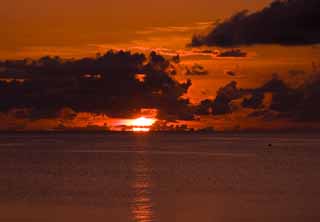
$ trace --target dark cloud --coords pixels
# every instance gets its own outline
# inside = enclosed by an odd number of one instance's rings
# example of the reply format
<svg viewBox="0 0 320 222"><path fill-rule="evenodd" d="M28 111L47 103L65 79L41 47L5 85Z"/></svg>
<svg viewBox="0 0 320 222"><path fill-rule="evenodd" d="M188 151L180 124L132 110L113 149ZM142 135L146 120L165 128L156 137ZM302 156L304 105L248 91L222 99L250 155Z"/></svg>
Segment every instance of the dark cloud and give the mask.
<svg viewBox="0 0 320 222"><path fill-rule="evenodd" d="M245 93L245 91L237 87L237 83L236 81L232 81L225 86L220 88L217 92L217 94L214 100L207 99L200 102L201 103L196 106L196 114L201 115L206 115L210 114L215 115L223 115L228 114L233 112L233 110L232 101L233 101L242 97Z"/></svg>
<svg viewBox="0 0 320 222"><path fill-rule="evenodd" d="M244 98L243 103L242 101L242 106L246 108L250 108L257 109L261 107L263 103L264 95L263 93L259 92L254 92L256 93L251 93L253 94L249 97L251 98Z"/></svg>
<svg viewBox="0 0 320 222"><path fill-rule="evenodd" d="M242 45L263 44L299 45L315 44L320 43L320 0L278 0L271 3L271 4L260 11L251 14L247 11L243 11L236 14L229 19L215 26L209 34L202 36L194 36L191 43L192 46L199 46L203 45L214 46L229 47Z"/></svg>
<svg viewBox="0 0 320 222"><path fill-rule="evenodd" d="M191 68L187 67L186 68L186 72L185 74L190 76L194 75L195 76L208 75L208 72L202 65L198 64L194 64Z"/></svg>
<svg viewBox="0 0 320 222"><path fill-rule="evenodd" d="M258 110L253 112L248 115L249 118L260 118L265 121L271 121L276 120L282 117L279 114L279 113L274 112L270 110Z"/></svg>
<svg viewBox="0 0 320 222"><path fill-rule="evenodd" d="M217 54L218 52L219 51L215 51L208 49L204 49L206 50L197 50L193 51L196 53L207 54Z"/></svg>
<svg viewBox="0 0 320 222"><path fill-rule="evenodd" d="M232 105L233 101L240 99L242 100L241 105L244 108L249 108L255 111L249 113L248 117L253 117L262 115L266 118L287 118L298 121L320 121L320 105L318 101L320 97L320 74L314 74L312 78L304 82L304 84L297 88L292 88L276 75L273 75L272 79L271 79L261 86L256 88L243 89L237 87L237 83L233 81L218 90L216 98L213 100L203 100L197 107L197 114L206 115L210 114L215 115L222 115L231 113L235 111ZM265 100L267 95L271 95L271 101L266 104Z"/></svg>
<svg viewBox="0 0 320 222"><path fill-rule="evenodd" d="M215 52L211 50L203 50L201 51L200 52L200 53L209 54L214 54Z"/></svg>
<svg viewBox="0 0 320 222"><path fill-rule="evenodd" d="M177 55L172 57L172 61L177 64L181 62L180 55Z"/></svg>
<svg viewBox="0 0 320 222"><path fill-rule="evenodd" d="M230 113L232 112L232 108L230 103L231 101L236 99L241 98L242 94L241 89L240 91L237 87L237 82L233 81L218 90L217 95L215 99L212 104L212 114L215 115L221 115L225 114Z"/></svg>
<svg viewBox="0 0 320 222"><path fill-rule="evenodd" d="M212 113L212 107L213 101L209 99L208 99L201 101L199 105L196 107L196 111L195 111L197 115L207 115Z"/></svg>
<svg viewBox="0 0 320 222"><path fill-rule="evenodd" d="M236 76L236 72L232 71L226 71L225 73L230 76Z"/></svg>
<svg viewBox="0 0 320 222"><path fill-rule="evenodd" d="M174 71L170 61L152 51L148 58L144 54L121 51L116 52L110 51L103 55L99 55L95 58L88 58L69 60L64 60L58 57L44 57L37 60L29 60L7 61L1 63L2 70L0 74L0 78L9 77L14 79L10 81L0 81L0 112L7 112L13 109L20 110L28 110L29 117L35 119L60 116L69 119L76 113L81 112L102 113L112 117L128 117L136 113L142 108L152 108L159 109L159 115L180 119L192 119L188 100L182 98L191 85L191 80L181 83L173 79L170 74ZM142 81L136 78L137 73L144 76ZM15 78L21 78L25 81L15 81ZM173 62L179 62L176 56Z"/></svg>
<svg viewBox="0 0 320 222"><path fill-rule="evenodd" d="M217 55L217 57L246 57L247 55L247 53L243 51L242 51L239 49L232 49L230 50L224 51Z"/></svg>

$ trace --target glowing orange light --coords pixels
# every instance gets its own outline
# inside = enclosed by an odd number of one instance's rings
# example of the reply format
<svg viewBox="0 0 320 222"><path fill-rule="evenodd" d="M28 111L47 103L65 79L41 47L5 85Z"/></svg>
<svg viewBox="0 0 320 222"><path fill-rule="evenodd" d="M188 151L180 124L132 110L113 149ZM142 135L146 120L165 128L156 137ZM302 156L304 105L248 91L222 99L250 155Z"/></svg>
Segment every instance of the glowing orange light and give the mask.
<svg viewBox="0 0 320 222"><path fill-rule="evenodd" d="M132 125L135 126L140 126L147 127L152 125L155 121L155 119L149 118L141 117L136 119L135 118L132 122Z"/></svg>
<svg viewBox="0 0 320 222"><path fill-rule="evenodd" d="M146 132L150 131L150 127L156 122L156 119L150 118L141 117L133 120L132 121L130 125L134 128L131 129L135 132Z"/></svg>
<svg viewBox="0 0 320 222"><path fill-rule="evenodd" d="M146 128L140 127L141 128L137 127L135 127L131 129L135 132L149 132L150 130L150 128Z"/></svg>

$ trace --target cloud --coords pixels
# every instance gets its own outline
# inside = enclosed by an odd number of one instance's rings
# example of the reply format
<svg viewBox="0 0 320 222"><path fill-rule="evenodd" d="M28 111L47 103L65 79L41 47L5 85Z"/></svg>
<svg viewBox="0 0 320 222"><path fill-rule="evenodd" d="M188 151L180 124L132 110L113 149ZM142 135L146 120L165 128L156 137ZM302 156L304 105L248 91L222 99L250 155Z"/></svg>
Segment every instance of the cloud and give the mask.
<svg viewBox="0 0 320 222"><path fill-rule="evenodd" d="M207 49L205 50L199 50L194 52L196 52L206 54L216 54L216 51L210 50L211 49Z"/></svg>
<svg viewBox="0 0 320 222"><path fill-rule="evenodd" d="M171 33L188 33L197 31L201 31L205 29L209 28L215 23L212 21L208 21L206 22L199 22L186 25L182 26L173 26L153 27L149 27L142 30L137 31L136 33L140 35L146 35L157 34L166 33L164 34Z"/></svg>
<svg viewBox="0 0 320 222"><path fill-rule="evenodd" d="M220 88L217 92L217 94L214 100L206 99L200 102L200 103L196 108L196 114L201 115L206 115L211 114L215 116L228 114L233 112L232 102L237 99L242 98L243 94L242 90L238 89L237 84L237 82L233 81L232 81L225 86Z"/></svg>
<svg viewBox="0 0 320 222"><path fill-rule="evenodd" d="M0 112L8 112L13 109L26 110L30 119L53 118L60 116L64 118L70 118L76 113L84 112L102 114L112 117L128 117L140 111L141 108L149 108L158 109L161 116L179 119L193 119L189 106L189 100L181 97L188 91L192 81L179 82L171 77L172 69L171 60L165 58L154 52L147 56L141 53L132 53L128 51L109 51L103 55L98 55L94 58L88 58L65 60L58 57L43 57L37 60L15 60L3 62L0 77L6 76L10 73L16 73L17 76L11 75L12 79L19 78L25 81L0 81ZM144 74L144 82L136 78L136 74ZM174 62L178 62L176 57Z"/></svg>
<svg viewBox="0 0 320 222"><path fill-rule="evenodd" d="M243 51L242 51L239 49L233 49L225 51L224 51L218 54L217 57L246 57L247 55L247 53Z"/></svg>
<svg viewBox="0 0 320 222"><path fill-rule="evenodd" d="M208 75L208 72L202 65L198 64L194 64L191 68L187 67L186 68L186 73L184 73L188 76L199 76Z"/></svg>
<svg viewBox="0 0 320 222"><path fill-rule="evenodd" d="M220 128L225 124L231 129L239 129L234 125L241 121L241 128L247 125L254 129L254 123L261 125L263 121L276 120L284 122L290 121L294 123L319 123L320 107L317 102L320 95L320 74L316 72L302 84L293 86L288 82L275 75L259 87L241 88L237 82L233 81L221 87L217 92L215 98L209 97L197 104L192 104L186 96L189 89L192 84L190 80L177 81L173 75L174 71L186 74L186 65L180 62L180 56L164 57L154 51L147 55L142 53L134 53L127 51L109 51L92 58L72 59L63 59L59 57L45 57L35 60L9 60L0 62L0 120L1 124L0 129L28 129L37 130L46 128L62 130L84 128L88 130L109 129L122 129L123 125L112 123L113 119L123 119L136 117L137 115L154 116L164 122L173 122L182 126L186 123L201 123L203 127L210 123L219 124ZM194 64L189 67L189 75L208 75L206 68L199 64ZM288 78L311 76L299 70L291 70ZM209 117L216 121L202 121ZM196 91L210 90L198 87ZM280 127L282 125L274 125L269 126Z"/></svg>
<svg viewBox="0 0 320 222"><path fill-rule="evenodd" d="M261 107L263 103L264 95L263 93L258 92L256 93L252 93L252 95L248 98L244 98L243 103L242 101L242 106L246 108L250 108L257 109Z"/></svg>
<svg viewBox="0 0 320 222"><path fill-rule="evenodd" d="M253 13L248 13L248 11L241 11L225 21L218 24L206 35L195 35L192 40L191 45L196 46L206 45L211 46L232 47L241 45L264 44L297 45L307 45L320 43L320 2L317 0L279 0L271 2L271 4L260 11Z"/></svg>
<svg viewBox="0 0 320 222"><path fill-rule="evenodd" d="M215 100L204 100L196 107L196 113L200 115L224 115L233 113L238 111L239 108L243 110L245 109L248 117L264 116L266 118L274 117L291 119L293 121L301 121L308 122L313 121L317 122L320 121L320 104L317 102L320 97L320 73L314 73L310 79L306 80L303 84L298 87L292 88L275 74L273 77L261 86L256 88L249 88L245 89L237 87L237 82L233 81L218 90Z"/></svg>
<svg viewBox="0 0 320 222"><path fill-rule="evenodd" d="M225 71L225 75L226 74L230 76L236 76L236 72L234 71L228 70L230 71Z"/></svg>
<svg viewBox="0 0 320 222"><path fill-rule="evenodd" d="M233 81L218 90L217 95L215 99L212 104L212 114L215 115L221 115L226 114L232 112L232 110L230 102L241 97L242 95L241 91L237 88L237 82Z"/></svg>

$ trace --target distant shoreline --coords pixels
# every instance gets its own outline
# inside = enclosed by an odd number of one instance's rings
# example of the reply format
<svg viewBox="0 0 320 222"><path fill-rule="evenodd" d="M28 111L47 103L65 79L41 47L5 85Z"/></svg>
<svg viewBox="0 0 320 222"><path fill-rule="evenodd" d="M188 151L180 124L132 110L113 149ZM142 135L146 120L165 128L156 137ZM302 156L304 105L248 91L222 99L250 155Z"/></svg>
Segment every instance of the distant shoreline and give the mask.
<svg viewBox="0 0 320 222"><path fill-rule="evenodd" d="M143 132L121 131L107 131L99 130L93 131L75 130L61 131L57 130L57 131L53 130L31 131L0 131L0 135L13 134L42 134L46 135L51 134L67 134L65 135L72 134L87 134L91 135L92 134L115 135L152 135L171 134L175 135L176 134L191 134L198 135L196 134L205 135L233 135L256 134L290 134L294 133L303 134L320 134L320 130L316 130L311 130L268 130L262 131L264 130L256 131L251 130L237 131L181 131L157 131Z"/></svg>

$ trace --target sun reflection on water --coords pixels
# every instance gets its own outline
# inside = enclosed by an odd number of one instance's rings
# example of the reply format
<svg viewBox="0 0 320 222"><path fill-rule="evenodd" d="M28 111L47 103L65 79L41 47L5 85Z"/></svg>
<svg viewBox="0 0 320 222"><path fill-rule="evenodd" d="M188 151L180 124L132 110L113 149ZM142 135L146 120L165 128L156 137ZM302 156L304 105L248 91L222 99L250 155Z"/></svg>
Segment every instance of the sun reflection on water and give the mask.
<svg viewBox="0 0 320 222"><path fill-rule="evenodd" d="M152 195L151 187L152 189L151 174L151 170L150 165L145 155L139 155L136 160L133 167L134 167L135 180L133 181L132 188L134 192L134 196L131 205L131 212L134 222L154 222L154 212L152 199L151 195Z"/></svg>

